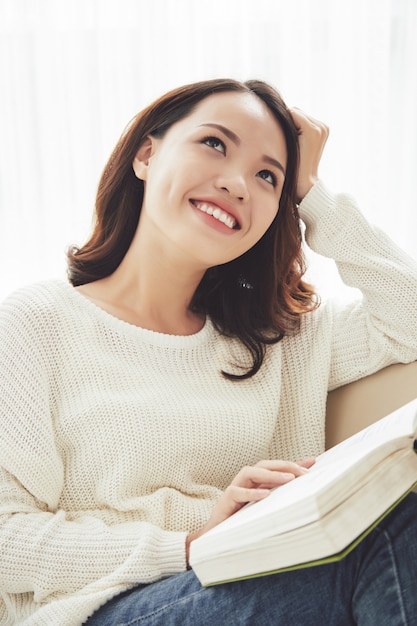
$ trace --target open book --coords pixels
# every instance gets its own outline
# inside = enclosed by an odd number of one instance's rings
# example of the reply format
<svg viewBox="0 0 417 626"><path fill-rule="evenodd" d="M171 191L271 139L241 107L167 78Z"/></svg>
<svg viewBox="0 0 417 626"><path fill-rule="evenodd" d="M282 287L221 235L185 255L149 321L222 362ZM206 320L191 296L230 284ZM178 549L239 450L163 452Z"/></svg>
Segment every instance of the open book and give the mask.
<svg viewBox="0 0 417 626"><path fill-rule="evenodd" d="M342 559L417 483L417 403L416 399L320 455L309 472L273 490L266 499L245 506L232 516L191 543L190 550L190 565L204 586Z"/></svg>

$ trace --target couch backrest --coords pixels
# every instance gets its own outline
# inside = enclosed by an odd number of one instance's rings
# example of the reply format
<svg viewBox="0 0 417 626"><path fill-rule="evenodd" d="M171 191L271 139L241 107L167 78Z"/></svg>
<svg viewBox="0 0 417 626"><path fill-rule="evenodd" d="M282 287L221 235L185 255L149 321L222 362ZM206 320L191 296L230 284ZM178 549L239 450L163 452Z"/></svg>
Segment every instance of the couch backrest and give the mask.
<svg viewBox="0 0 417 626"><path fill-rule="evenodd" d="M395 409L417 397L417 361L409 364L396 364L388 367L372 375L330 392L328 397L326 419L326 447L330 447L366 426L383 417Z"/></svg>

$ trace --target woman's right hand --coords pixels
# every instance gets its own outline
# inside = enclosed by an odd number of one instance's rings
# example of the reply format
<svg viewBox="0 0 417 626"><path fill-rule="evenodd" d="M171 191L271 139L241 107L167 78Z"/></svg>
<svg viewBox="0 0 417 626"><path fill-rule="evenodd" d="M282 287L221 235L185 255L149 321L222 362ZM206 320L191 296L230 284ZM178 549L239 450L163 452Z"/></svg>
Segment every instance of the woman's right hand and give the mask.
<svg viewBox="0 0 417 626"><path fill-rule="evenodd" d="M226 489L214 507L211 515L205 526L187 536L186 545L186 556L188 565L190 543L197 538L232 515L247 503L261 500L268 496L271 490L289 482L297 477L306 473L315 462L315 458L308 458L298 463L279 460L263 460L254 465L242 468L231 483Z"/></svg>

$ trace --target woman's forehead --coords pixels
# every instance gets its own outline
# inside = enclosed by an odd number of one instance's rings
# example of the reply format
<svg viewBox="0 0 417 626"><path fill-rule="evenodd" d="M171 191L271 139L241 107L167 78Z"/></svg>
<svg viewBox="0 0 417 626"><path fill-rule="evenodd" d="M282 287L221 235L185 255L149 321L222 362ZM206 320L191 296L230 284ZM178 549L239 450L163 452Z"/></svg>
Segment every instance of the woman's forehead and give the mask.
<svg viewBox="0 0 417 626"><path fill-rule="evenodd" d="M191 117L200 118L208 115L232 119L237 115L262 122L270 123L272 121L277 124L276 120L267 106L259 97L252 93L244 92L224 92L215 94L208 96L198 103L192 112Z"/></svg>

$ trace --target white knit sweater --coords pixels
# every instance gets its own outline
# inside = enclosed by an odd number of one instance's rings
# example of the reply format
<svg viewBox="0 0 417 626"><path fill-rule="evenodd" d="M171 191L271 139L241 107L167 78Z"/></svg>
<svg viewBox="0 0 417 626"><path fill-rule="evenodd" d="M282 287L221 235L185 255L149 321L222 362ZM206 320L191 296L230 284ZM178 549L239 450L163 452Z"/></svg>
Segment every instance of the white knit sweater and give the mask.
<svg viewBox="0 0 417 626"><path fill-rule="evenodd" d="M267 457L297 459L323 451L325 402L328 390L363 376L393 362L417 360L417 266L384 235L368 225L348 196L332 196L321 182L312 189L300 208L310 246L317 252L335 259L345 283L361 288L365 297L341 308L330 301L303 318L301 333L268 349L267 358L258 375L246 381L234 382L224 379L219 371L247 355L236 341L222 338L208 320L202 330L193 336L171 336L144 330L110 316L63 281L48 281L12 293L0 310L0 625L73 626L81 624L99 605L129 586L184 571L185 567L185 535L203 525L220 493L243 466Z"/></svg>

